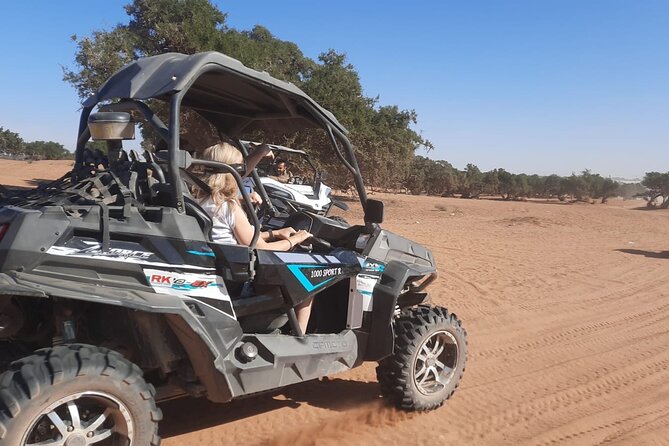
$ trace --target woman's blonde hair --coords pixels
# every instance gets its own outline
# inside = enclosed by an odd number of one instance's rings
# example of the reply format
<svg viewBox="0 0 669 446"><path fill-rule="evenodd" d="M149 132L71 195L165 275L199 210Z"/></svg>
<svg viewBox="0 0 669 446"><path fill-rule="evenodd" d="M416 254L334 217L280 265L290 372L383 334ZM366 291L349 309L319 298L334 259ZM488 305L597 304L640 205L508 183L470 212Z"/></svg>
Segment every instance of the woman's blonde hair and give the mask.
<svg viewBox="0 0 669 446"><path fill-rule="evenodd" d="M215 205L215 213L218 214L222 206L226 202L235 203L239 192L238 186L232 175L227 173L214 173L212 174L207 174L203 177L203 181L207 183L211 190L211 197ZM201 159L215 161L230 164L239 164L243 162L243 157L240 151L230 143L224 142L220 142L203 150L199 157ZM197 190L196 198L200 199L204 199L208 197L204 191Z"/></svg>

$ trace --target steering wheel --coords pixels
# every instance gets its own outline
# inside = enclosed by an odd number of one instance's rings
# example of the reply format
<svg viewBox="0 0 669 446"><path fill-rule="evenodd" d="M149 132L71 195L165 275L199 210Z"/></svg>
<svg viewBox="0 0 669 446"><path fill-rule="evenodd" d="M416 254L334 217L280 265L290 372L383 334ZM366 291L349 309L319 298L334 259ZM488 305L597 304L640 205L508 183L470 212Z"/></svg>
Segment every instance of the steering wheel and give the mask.
<svg viewBox="0 0 669 446"><path fill-rule="evenodd" d="M332 249L332 247L331 243L324 239L317 237L312 236L309 240L314 247L319 249L320 250L328 250L328 251Z"/></svg>
<svg viewBox="0 0 669 446"><path fill-rule="evenodd" d="M300 249L305 251L310 252L315 249L319 251L329 251L333 249L331 243L324 239L312 236L312 237L299 244L295 245L294 249L299 247Z"/></svg>

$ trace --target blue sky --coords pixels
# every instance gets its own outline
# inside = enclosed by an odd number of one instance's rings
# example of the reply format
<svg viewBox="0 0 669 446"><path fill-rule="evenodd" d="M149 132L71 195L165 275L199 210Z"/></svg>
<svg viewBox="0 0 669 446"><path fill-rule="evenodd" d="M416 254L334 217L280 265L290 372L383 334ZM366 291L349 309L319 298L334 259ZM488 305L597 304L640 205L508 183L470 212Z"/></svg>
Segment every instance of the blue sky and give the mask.
<svg viewBox="0 0 669 446"><path fill-rule="evenodd" d="M295 42L311 58L330 48L344 52L359 72L367 96L380 96L380 103L415 109L420 117L417 129L437 146L429 157L448 160L461 169L470 161L485 170L500 166L514 172L567 174L587 168L607 176L639 177L649 170L669 171L669 1L501 0L463 2L441 1L359 1L320 2L296 0L283 2L238 0L215 2L228 16L228 25L243 30L262 23L280 38ZM121 1L88 2L67 0L53 2L25 0L21 2L0 2L0 46L4 60L0 75L0 125L19 133L26 140L54 140L72 148L76 133L79 103L73 88L62 81L62 66L73 66L75 46L69 38L73 33L81 36L128 21Z"/></svg>

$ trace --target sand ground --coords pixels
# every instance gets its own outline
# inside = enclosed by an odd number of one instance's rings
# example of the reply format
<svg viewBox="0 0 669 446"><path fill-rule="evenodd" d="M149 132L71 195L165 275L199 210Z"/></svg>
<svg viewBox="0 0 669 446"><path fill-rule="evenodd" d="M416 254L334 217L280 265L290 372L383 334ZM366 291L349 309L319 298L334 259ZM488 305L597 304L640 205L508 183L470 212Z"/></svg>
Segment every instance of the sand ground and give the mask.
<svg viewBox="0 0 669 446"><path fill-rule="evenodd" d="M163 403L165 419L160 427L164 445L326 445L335 444L370 445L405 444L528 445L577 444L669 445L669 292L665 286L669 280L669 211L646 211L638 208L644 203L615 201L605 205L469 200L377 194L387 204L384 227L429 246L435 254L441 276L431 287L432 302L460 315L469 334L469 359L461 387L441 409L422 414L398 412L379 397L372 363L330 379L285 388L280 394L253 397L223 405L189 399ZM54 178L66 170L66 163L0 164L0 183L22 184L21 178ZM357 206L347 216L353 221L361 215Z"/></svg>

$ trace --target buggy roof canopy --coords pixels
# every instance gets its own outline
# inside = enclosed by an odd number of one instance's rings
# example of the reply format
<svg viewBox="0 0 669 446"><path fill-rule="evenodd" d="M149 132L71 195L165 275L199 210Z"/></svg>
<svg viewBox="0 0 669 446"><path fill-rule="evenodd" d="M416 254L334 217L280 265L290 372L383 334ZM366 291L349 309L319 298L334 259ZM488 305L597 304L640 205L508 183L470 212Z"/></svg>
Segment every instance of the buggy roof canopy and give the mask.
<svg viewBox="0 0 669 446"><path fill-rule="evenodd" d="M110 77L94 95L85 101L84 106L91 107L98 103L115 99L127 99L144 100L153 98L168 101L173 94L186 90L181 105L193 108L210 121L220 130L231 136L237 136L246 131L265 130L276 132L293 131L311 127L322 127L327 123L346 135L346 130L329 111L319 105L305 93L293 84L276 79L265 72L260 72L247 67L237 60L217 52L204 52L191 55L170 53L139 59L127 65Z"/></svg>

